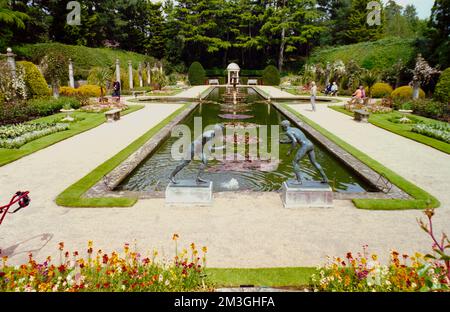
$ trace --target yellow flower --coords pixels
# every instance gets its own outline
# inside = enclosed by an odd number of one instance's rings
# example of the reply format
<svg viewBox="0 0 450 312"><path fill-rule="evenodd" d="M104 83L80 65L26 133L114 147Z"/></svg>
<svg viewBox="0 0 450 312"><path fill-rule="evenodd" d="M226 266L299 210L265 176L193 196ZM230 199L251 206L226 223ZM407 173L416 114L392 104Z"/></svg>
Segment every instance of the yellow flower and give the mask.
<svg viewBox="0 0 450 312"><path fill-rule="evenodd" d="M378 260L378 256L374 254L372 256L373 261L377 261Z"/></svg>
<svg viewBox="0 0 450 312"><path fill-rule="evenodd" d="M194 249L195 251L196 247L194 243L193 242L190 246L193 251Z"/></svg>
<svg viewBox="0 0 450 312"><path fill-rule="evenodd" d="M208 251L207 247L203 247L202 249L203 253L207 253L207 249Z"/></svg>
<svg viewBox="0 0 450 312"><path fill-rule="evenodd" d="M177 241L179 239L179 235L177 234L173 234L172 240L175 241Z"/></svg>
<svg viewBox="0 0 450 312"><path fill-rule="evenodd" d="M93 246L93 241L89 240L88 243L88 248L92 248Z"/></svg>

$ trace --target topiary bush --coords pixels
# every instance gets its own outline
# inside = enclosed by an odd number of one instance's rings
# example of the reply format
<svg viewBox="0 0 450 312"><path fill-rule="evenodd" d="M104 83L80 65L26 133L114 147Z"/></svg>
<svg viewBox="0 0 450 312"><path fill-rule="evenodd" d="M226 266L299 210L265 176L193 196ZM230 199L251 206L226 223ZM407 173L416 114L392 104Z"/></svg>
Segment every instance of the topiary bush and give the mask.
<svg viewBox="0 0 450 312"><path fill-rule="evenodd" d="M188 77L190 84L194 86L197 85L201 85L205 84L206 77L206 73L202 65L198 62L195 62L191 64L191 65L188 72Z"/></svg>
<svg viewBox="0 0 450 312"><path fill-rule="evenodd" d="M77 94L84 97L100 97L101 95L101 90L99 86L93 85L84 85L77 89Z"/></svg>
<svg viewBox="0 0 450 312"><path fill-rule="evenodd" d="M434 94L434 99L441 102L446 103L450 103L450 68L447 68L447 69L443 71L441 75L438 83L436 86Z"/></svg>
<svg viewBox="0 0 450 312"><path fill-rule="evenodd" d="M396 89L391 93L391 97L395 99L396 98L404 99L405 100L412 99L413 95L413 88L409 86L404 86ZM424 97L425 99L425 93L421 88L419 92L419 97L423 99Z"/></svg>
<svg viewBox="0 0 450 312"><path fill-rule="evenodd" d="M78 94L77 89L71 87L63 86L59 88L59 91L60 95L68 97L72 97L77 95Z"/></svg>
<svg viewBox="0 0 450 312"><path fill-rule="evenodd" d="M392 94L393 90L393 89L389 84L385 83L376 83L372 88L372 97L377 98L383 98L388 97Z"/></svg>
<svg viewBox="0 0 450 312"><path fill-rule="evenodd" d="M279 85L281 81L280 74L278 70L275 66L271 65L269 65L264 69L262 78L263 82L264 85L277 86Z"/></svg>
<svg viewBox="0 0 450 312"><path fill-rule="evenodd" d="M24 75L24 79L27 89L27 96L30 98L34 98L46 96L48 95L48 85L44 77L35 64L25 61L21 61L16 64L23 69Z"/></svg>

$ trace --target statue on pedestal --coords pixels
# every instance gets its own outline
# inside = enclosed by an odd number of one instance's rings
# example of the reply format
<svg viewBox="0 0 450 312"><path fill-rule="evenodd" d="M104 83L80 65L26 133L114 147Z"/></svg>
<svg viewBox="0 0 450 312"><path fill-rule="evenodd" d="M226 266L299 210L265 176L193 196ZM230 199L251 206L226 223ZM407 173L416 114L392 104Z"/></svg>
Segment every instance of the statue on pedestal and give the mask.
<svg viewBox="0 0 450 312"><path fill-rule="evenodd" d="M292 184L301 185L303 184L303 179L300 166L299 164L306 154L308 154L309 159L312 164L321 175L322 179L321 183L328 184L328 179L323 169L316 159L313 143L309 140L301 130L297 128L291 127L291 123L287 120L286 120L281 123L281 125L287 136L290 140L280 140L280 143L285 144L291 144L291 147L287 155L289 157L299 144L300 146L293 161L294 170L297 180L297 181Z"/></svg>

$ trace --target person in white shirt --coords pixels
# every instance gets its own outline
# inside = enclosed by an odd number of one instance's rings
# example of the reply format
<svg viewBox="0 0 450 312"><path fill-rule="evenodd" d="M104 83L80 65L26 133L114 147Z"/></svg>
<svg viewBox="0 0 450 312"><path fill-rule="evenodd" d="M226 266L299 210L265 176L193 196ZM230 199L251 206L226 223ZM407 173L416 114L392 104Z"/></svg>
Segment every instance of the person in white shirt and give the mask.
<svg viewBox="0 0 450 312"><path fill-rule="evenodd" d="M317 91L317 87L315 82L312 82L311 85L311 101L312 109L315 113L316 109L316 103Z"/></svg>
<svg viewBox="0 0 450 312"><path fill-rule="evenodd" d="M333 82L333 84L331 88L331 95L333 96L337 96L338 91L338 87L336 82Z"/></svg>

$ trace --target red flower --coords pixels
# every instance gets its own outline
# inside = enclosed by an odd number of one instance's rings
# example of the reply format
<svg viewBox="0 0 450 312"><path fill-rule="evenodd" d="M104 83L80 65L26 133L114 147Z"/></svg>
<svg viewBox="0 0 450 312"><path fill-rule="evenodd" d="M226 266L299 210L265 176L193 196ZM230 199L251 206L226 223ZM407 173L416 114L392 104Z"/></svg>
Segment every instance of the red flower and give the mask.
<svg viewBox="0 0 450 312"><path fill-rule="evenodd" d="M7 274L5 272L0 272L0 277L2 278Z"/></svg>
<svg viewBox="0 0 450 312"><path fill-rule="evenodd" d="M64 273L66 271L66 267L63 265L62 265L58 267L58 271L61 273Z"/></svg>

